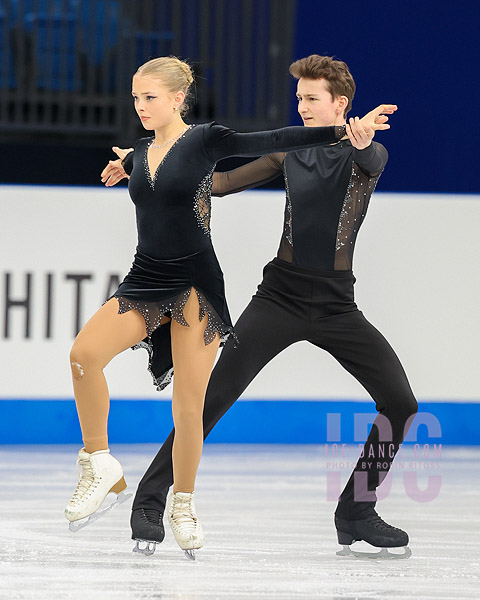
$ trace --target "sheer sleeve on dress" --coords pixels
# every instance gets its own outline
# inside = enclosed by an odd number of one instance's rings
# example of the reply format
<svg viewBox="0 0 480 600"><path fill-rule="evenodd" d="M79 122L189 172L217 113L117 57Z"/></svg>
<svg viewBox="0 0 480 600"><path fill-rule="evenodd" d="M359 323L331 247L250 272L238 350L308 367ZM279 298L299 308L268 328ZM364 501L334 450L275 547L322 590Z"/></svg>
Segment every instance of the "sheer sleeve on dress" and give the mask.
<svg viewBox="0 0 480 600"><path fill-rule="evenodd" d="M278 176L282 171L285 153L276 153L263 156L256 160L235 169L224 172L214 172L213 179L212 195L221 197L265 184Z"/></svg>
<svg viewBox="0 0 480 600"><path fill-rule="evenodd" d="M301 126L289 127L274 130L248 133L239 133L233 130L213 122L206 125L204 129L204 146L207 153L215 163L222 159L231 156L257 156L277 152L285 152L322 145L335 143L345 136L346 131L345 126L315 127L305 127Z"/></svg>

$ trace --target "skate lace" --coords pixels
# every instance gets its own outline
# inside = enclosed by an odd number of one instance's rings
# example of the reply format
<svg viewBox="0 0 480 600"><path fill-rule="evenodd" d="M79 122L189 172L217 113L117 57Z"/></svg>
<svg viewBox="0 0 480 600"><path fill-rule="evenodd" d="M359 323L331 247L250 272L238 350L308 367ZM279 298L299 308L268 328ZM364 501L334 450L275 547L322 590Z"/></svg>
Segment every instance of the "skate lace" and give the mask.
<svg viewBox="0 0 480 600"><path fill-rule="evenodd" d="M79 481L70 502L73 504L80 501L91 493L98 485L101 478L95 475L90 459L86 458L82 459L80 457L77 461L77 473L79 476Z"/></svg>
<svg viewBox="0 0 480 600"><path fill-rule="evenodd" d="M150 524L159 525L161 522L162 518L162 514L160 511L153 509L142 509L143 511L143 515L148 523Z"/></svg>
<svg viewBox="0 0 480 600"><path fill-rule="evenodd" d="M192 506L192 498L187 499L181 498L174 498L172 509L172 519L174 520L175 524L181 527L184 533L195 532L197 524L197 518Z"/></svg>
<svg viewBox="0 0 480 600"><path fill-rule="evenodd" d="M401 531L399 529L392 526L385 522L378 514L374 514L365 518L367 524L371 525L377 529L382 531L393 530L397 531Z"/></svg>

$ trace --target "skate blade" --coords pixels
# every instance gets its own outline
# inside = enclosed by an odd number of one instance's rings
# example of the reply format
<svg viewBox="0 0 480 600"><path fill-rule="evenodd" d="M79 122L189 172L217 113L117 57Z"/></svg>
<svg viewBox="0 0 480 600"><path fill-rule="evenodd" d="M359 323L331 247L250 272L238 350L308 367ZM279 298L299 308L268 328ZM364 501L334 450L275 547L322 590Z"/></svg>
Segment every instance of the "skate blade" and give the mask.
<svg viewBox="0 0 480 600"><path fill-rule="evenodd" d="M69 530L72 532L76 532L80 530L89 525L100 518L104 516L109 512L130 498L133 494L131 493L127 494L122 491L117 496L114 502L107 507L101 510L97 511L91 515L82 520L74 521L69 523Z"/></svg>
<svg viewBox="0 0 480 600"><path fill-rule="evenodd" d="M394 548L400 550L404 552L393 552L392 549L382 548L377 552L367 552L351 550L350 546L344 545L342 550L336 552L336 556L343 556L361 559L387 560L406 559L410 558L412 554L411 550L408 546L399 548Z"/></svg>
<svg viewBox="0 0 480 600"><path fill-rule="evenodd" d="M142 540L136 539L136 545L133 549L132 551L138 553L140 553L146 556L150 556L154 554L156 547L157 542L153 541ZM145 542L146 546L143 548L139 547L141 542Z"/></svg>
<svg viewBox="0 0 480 600"><path fill-rule="evenodd" d="M195 549L191 549L189 550L184 550L185 555L187 559L195 561L196 560Z"/></svg>

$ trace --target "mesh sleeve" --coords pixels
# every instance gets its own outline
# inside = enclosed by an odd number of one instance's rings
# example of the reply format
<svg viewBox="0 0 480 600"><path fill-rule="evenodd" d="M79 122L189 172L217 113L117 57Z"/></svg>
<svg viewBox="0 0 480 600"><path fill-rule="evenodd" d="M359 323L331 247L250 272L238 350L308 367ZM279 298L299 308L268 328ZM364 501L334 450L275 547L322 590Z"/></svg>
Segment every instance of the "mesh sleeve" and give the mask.
<svg viewBox="0 0 480 600"><path fill-rule="evenodd" d="M212 195L221 197L244 190L262 185L272 180L281 174L285 153L274 153L276 154L265 155L258 159L247 164L232 170L224 172L215 172L213 175L213 182Z"/></svg>
<svg viewBox="0 0 480 600"><path fill-rule="evenodd" d="M122 165L125 171L128 175L130 175L133 168L133 161L134 151L130 151L125 157L122 161Z"/></svg>

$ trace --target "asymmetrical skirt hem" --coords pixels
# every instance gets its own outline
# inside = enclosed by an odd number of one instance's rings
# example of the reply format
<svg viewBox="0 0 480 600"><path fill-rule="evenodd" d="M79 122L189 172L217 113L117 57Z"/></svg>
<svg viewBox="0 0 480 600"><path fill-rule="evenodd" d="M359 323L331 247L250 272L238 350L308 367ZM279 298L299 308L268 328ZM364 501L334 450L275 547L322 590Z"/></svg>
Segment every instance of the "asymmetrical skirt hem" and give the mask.
<svg viewBox="0 0 480 600"><path fill-rule="evenodd" d="M183 312L193 287L197 295L199 306L199 322L207 316L204 337L205 345L211 343L219 333L222 346L228 337L235 336L226 301L223 274L214 252L213 247L209 246L187 255L171 258L157 258L146 254L138 247L130 271L113 295L119 302L119 314L134 310L138 311L145 319L147 337L133 348L146 348L149 354L148 369L152 375L156 387L159 391L165 388L173 377L173 363L171 347L171 321L161 323L164 315L184 326L189 326Z"/></svg>
<svg viewBox="0 0 480 600"><path fill-rule="evenodd" d="M135 349L144 348L148 353L148 370L152 376L154 385L158 391L162 391L173 379L173 362L171 354L171 334L170 321L162 324L161 321L164 316L170 317L183 326L190 326L185 318L183 310L190 296L192 288L196 291L199 305L199 322L207 315L207 321L204 333L204 341L205 345L212 343L218 333L220 337L220 346L222 347L231 335L234 339L236 345L238 341L231 322L222 319L207 298L205 294L193 284L191 286L173 297L164 301L151 301L147 302L115 294L119 304L118 314L123 314L131 310L137 310L145 319L147 337L131 348Z"/></svg>

